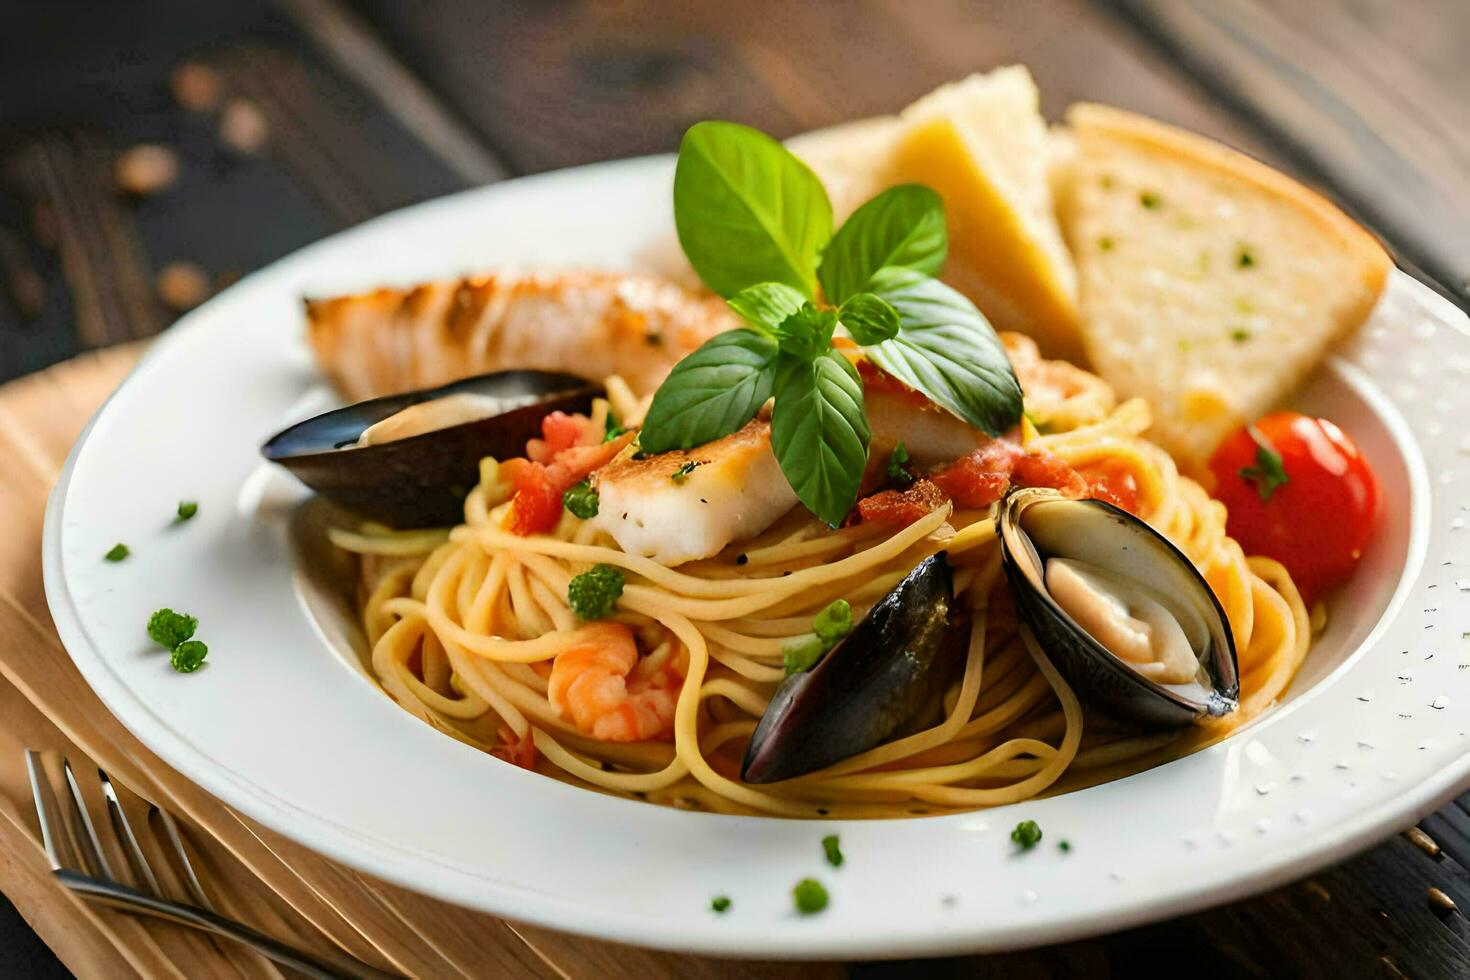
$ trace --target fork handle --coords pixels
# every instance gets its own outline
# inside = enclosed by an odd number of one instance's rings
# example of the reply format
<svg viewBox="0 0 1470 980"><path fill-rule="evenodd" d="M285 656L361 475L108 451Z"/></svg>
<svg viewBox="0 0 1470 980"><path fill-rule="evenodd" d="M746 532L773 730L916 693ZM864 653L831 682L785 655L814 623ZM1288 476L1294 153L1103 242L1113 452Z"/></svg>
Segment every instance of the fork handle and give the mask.
<svg viewBox="0 0 1470 980"><path fill-rule="evenodd" d="M103 881L65 868L53 873L70 890L96 902L116 909L148 915L234 940L253 949L276 963L291 967L316 980L341 980L345 978L371 978L375 980L399 980L399 975L383 971L346 955L320 958L301 952L258 931L206 909L154 897L126 886Z"/></svg>

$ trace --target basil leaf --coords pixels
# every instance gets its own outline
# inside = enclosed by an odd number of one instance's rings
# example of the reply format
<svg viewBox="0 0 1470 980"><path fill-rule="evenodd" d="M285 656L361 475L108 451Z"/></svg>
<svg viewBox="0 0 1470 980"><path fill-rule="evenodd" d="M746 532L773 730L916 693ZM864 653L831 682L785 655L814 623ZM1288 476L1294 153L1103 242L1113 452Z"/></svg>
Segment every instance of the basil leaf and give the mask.
<svg viewBox="0 0 1470 980"><path fill-rule="evenodd" d="M835 312L828 310L819 310L811 302L805 302L802 307L785 319L777 328L776 337L782 352L802 360L812 360L829 349L837 321Z"/></svg>
<svg viewBox="0 0 1470 980"><path fill-rule="evenodd" d="M728 300L728 305L745 321L756 329L773 334L777 331L783 321L801 308L806 301L806 297L795 289L778 282L763 282L745 288Z"/></svg>
<svg viewBox="0 0 1470 980"><path fill-rule="evenodd" d="M838 313L838 318L858 344L866 346L880 343L897 335L900 329L900 319L896 310L886 300L872 293L856 293L844 301Z"/></svg>
<svg viewBox="0 0 1470 980"><path fill-rule="evenodd" d="M706 285L726 298L751 285L767 281L783 283L811 297L815 289L814 270L820 251L832 234L831 205L817 175L778 142L754 129L728 122L707 121L695 124L685 135L680 148L673 189L675 221L683 251Z"/></svg>
<svg viewBox="0 0 1470 980"><path fill-rule="evenodd" d="M809 362L785 354L778 360L774 389L776 400L772 416L772 444L784 475L802 503L828 525L837 526L855 503L866 460L871 433L865 411L861 382L853 366L840 354L830 349Z"/></svg>
<svg viewBox="0 0 1470 980"><path fill-rule="evenodd" d="M851 296L868 288L871 276L883 267L907 268L930 275L936 275L947 257L947 231L942 199L935 191L922 185L908 184L890 188L865 203L845 221L824 252L818 274L828 302L841 305Z"/></svg>
<svg viewBox="0 0 1470 980"><path fill-rule="evenodd" d="M680 361L657 391L638 437L641 451L655 454L677 448L688 449L729 435L748 423L770 397L778 349L775 340L752 330L738 329L720 333Z"/></svg>
<svg viewBox="0 0 1470 980"><path fill-rule="evenodd" d="M870 359L881 369L928 396L932 400L993 437L1001 435L1019 423L1022 413L1022 391L1006 353L991 325L966 297L939 281L912 270L887 268L872 276L871 289L897 309L902 325L898 336L864 350Z"/></svg>

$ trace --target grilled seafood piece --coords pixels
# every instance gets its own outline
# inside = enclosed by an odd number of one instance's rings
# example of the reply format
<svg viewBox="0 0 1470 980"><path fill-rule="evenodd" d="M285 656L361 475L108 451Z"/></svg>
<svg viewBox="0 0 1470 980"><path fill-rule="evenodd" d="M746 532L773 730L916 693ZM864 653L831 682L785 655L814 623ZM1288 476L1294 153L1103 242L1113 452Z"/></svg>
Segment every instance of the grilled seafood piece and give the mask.
<svg viewBox="0 0 1470 980"><path fill-rule="evenodd" d="M308 337L319 366L346 399L355 401L441 385L468 376L508 369L572 370L584 377L622 376L640 396L653 391L680 359L714 335L740 323L719 297L694 293L659 278L631 273L572 271L516 274L497 273L307 301Z"/></svg>

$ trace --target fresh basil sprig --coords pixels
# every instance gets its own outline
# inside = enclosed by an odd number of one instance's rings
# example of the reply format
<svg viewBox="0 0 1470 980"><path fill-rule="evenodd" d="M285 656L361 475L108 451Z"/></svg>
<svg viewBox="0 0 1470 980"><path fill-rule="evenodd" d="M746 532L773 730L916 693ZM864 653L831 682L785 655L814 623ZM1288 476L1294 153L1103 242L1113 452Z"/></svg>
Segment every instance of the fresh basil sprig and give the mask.
<svg viewBox="0 0 1470 980"><path fill-rule="evenodd" d="M674 218L684 253L707 286L724 297L748 327L718 335L679 363L656 393L639 436L641 450L651 453L694 447L727 436L748 423L772 396L772 445L783 472L801 502L828 524L838 525L855 502L871 439L859 374L831 342L839 324L873 363L976 427L996 437L1020 422L1022 393L1003 348L988 321L965 297L934 279L947 256L947 234L941 197L927 187L905 184L884 191L855 211L833 236L831 205L817 176L779 143L754 129L727 122L701 122L690 128L681 145L674 181Z"/></svg>

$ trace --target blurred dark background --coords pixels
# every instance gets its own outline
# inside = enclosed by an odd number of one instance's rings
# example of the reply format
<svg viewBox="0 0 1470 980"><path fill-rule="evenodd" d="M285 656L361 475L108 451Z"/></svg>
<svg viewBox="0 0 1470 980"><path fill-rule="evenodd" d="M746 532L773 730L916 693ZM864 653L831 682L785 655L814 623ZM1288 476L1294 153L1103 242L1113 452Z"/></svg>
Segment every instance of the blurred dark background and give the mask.
<svg viewBox="0 0 1470 980"><path fill-rule="evenodd" d="M1078 98L1115 103L1221 138L1322 188L1391 242L1401 265L1463 304L1470 289L1470 9L1467 0L842 0L642 3L584 0L148 0L0 0L0 381L38 370L87 349L149 337L229 283L310 242L399 206L515 175L670 149L693 120L733 117L781 136L899 108L942 82L1002 64L1025 61L1037 79L1049 118ZM1454 904L1470 902L1470 798L1423 821L1438 846L1397 837L1349 863L1255 900L1105 939L984 962L1001 973L1106 975L1164 966L1212 975L1470 976L1470 930ZM9 907L0 907L0 976L62 975L62 970ZM977 963L925 963L925 975L973 975ZM872 965L853 971L869 977L914 973L914 967Z"/></svg>

